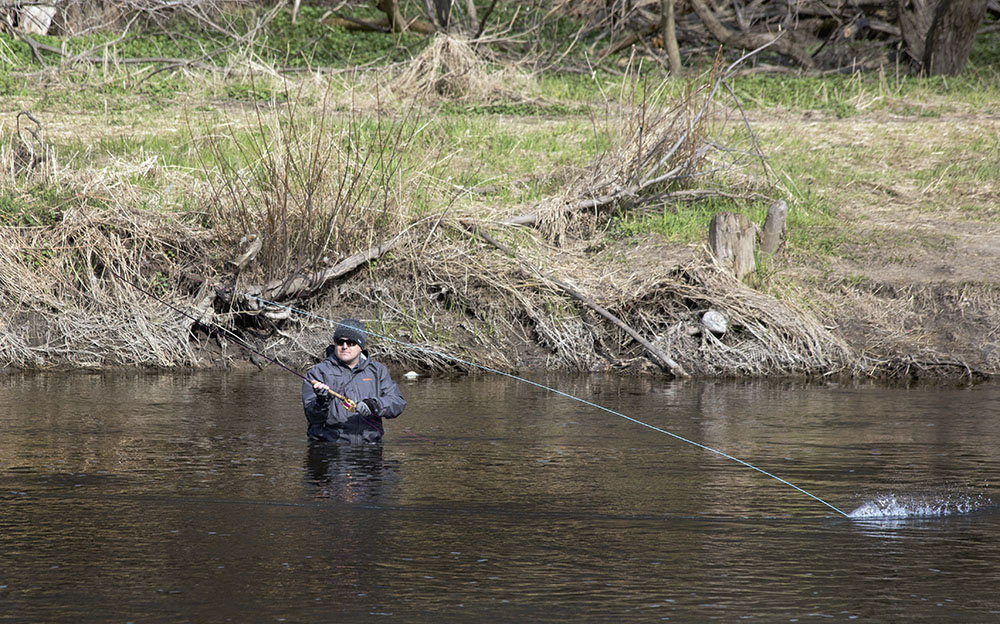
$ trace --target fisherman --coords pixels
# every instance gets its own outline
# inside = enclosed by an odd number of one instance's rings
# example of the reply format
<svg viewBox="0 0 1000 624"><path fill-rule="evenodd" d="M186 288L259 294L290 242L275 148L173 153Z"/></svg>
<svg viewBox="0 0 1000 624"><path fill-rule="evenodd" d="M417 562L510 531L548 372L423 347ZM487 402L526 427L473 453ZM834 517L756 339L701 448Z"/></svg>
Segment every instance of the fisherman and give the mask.
<svg viewBox="0 0 1000 624"><path fill-rule="evenodd" d="M379 444L384 433L382 418L397 418L405 408L406 402L385 366L370 358L367 349L367 333L363 324L358 320L346 319L337 324L332 343L326 350L326 358L308 371L302 387L302 401L308 424L307 436L311 439L353 444Z"/></svg>

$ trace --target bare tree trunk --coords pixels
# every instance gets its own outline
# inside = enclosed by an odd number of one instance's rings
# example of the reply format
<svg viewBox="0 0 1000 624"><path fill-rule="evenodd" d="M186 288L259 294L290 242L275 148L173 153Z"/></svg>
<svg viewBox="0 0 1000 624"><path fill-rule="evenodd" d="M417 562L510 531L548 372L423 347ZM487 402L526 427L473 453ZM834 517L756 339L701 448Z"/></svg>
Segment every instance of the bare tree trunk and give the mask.
<svg viewBox="0 0 1000 624"><path fill-rule="evenodd" d="M675 11L675 0L661 0L661 34L668 56L670 71L673 76L679 76L682 72L682 68L678 44L676 36Z"/></svg>
<svg viewBox="0 0 1000 624"><path fill-rule="evenodd" d="M31 4L24 2L19 11L18 30L25 34L35 34L46 35L49 31L57 9L54 5Z"/></svg>
<svg viewBox="0 0 1000 624"><path fill-rule="evenodd" d="M378 0L377 8L381 11L386 14L390 28L394 32L401 32L406 29L406 21L403 17L400 11L398 0Z"/></svg>
<svg viewBox="0 0 1000 624"><path fill-rule="evenodd" d="M452 0L434 0L435 9L437 13L437 19L443 30L448 32L451 19Z"/></svg>
<svg viewBox="0 0 1000 624"><path fill-rule="evenodd" d="M958 75L963 71L979 26L985 16L989 0L899 0L899 6L901 30L908 54L930 75Z"/></svg>
<svg viewBox="0 0 1000 624"><path fill-rule="evenodd" d="M474 24L478 22L477 11L474 0L466 0L466 11L470 22Z"/></svg>
<svg viewBox="0 0 1000 624"><path fill-rule="evenodd" d="M897 0L898 4L900 27L902 37L906 52L916 63L921 63L923 58L926 36L929 31L933 18L933 10L939 0Z"/></svg>
<svg viewBox="0 0 1000 624"><path fill-rule="evenodd" d="M435 27L438 31L447 31L450 19L451 8L452 0L423 0L423 6L429 20Z"/></svg>
<svg viewBox="0 0 1000 624"><path fill-rule="evenodd" d="M764 254L769 255L774 254L782 243L786 224L788 210L787 203L783 200L779 200L768 208L764 226L761 238L761 249Z"/></svg>

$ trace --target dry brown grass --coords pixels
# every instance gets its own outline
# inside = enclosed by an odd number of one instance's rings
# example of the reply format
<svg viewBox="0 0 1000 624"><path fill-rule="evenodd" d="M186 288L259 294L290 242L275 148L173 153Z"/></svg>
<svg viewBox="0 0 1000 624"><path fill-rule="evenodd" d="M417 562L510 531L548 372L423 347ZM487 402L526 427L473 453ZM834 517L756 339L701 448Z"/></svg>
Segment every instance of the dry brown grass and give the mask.
<svg viewBox="0 0 1000 624"><path fill-rule="evenodd" d="M547 275L564 280L599 303L695 375L726 376L850 374L860 372L866 361L808 312L741 284L711 263L694 260L658 276L642 271L631 273L563 251L544 253L537 244L522 238L518 251L546 269L544 274L534 272L461 229L468 238L445 245L435 245L429 254L401 257L410 271L388 266L367 274L365 283L341 289L338 295L317 304L332 319L349 310L367 310L377 332L433 350L499 369L540 368L560 370L658 370L638 343L554 286ZM429 357L404 345L382 342L379 346L381 356L431 370L467 368L459 362ZM721 338L703 330L699 319L710 308L728 316L731 329Z"/></svg>
<svg viewBox="0 0 1000 624"><path fill-rule="evenodd" d="M168 218L124 208L97 210L82 202L67 206L57 222L47 226L1 228L0 235L0 306L3 310L4 340L0 346L0 362L13 367L44 367L56 364L87 367L126 365L172 366L197 364L185 320L122 282L116 275L155 290L168 299L181 299L176 284L184 282L183 265L205 255L205 235Z"/></svg>
<svg viewBox="0 0 1000 624"><path fill-rule="evenodd" d="M512 64L498 66L491 63L489 58L483 56L482 48L474 47L470 41L447 34L438 34L419 56L405 66L402 72L392 80L390 87L397 96L403 99L414 99L427 102L446 101L470 102L484 104L523 100L529 78Z"/></svg>

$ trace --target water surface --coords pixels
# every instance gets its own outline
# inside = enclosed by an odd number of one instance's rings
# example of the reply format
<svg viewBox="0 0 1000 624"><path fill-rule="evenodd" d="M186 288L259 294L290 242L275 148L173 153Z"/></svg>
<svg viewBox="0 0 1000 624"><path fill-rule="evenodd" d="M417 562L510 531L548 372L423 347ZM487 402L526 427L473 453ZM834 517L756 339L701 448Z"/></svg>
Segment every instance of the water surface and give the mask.
<svg viewBox="0 0 1000 624"><path fill-rule="evenodd" d="M744 466L633 422L524 383L497 376L400 382L410 405L401 419L389 423L383 448L355 449L308 445L298 395L299 380L287 372L161 374L8 374L0 378L0 622L301 622L391 619L404 622L729 621L1000 621L1000 515L991 485L1000 477L1000 386L899 388L762 382L691 382L609 377L549 377L537 381L745 460L817 495L830 507Z"/></svg>

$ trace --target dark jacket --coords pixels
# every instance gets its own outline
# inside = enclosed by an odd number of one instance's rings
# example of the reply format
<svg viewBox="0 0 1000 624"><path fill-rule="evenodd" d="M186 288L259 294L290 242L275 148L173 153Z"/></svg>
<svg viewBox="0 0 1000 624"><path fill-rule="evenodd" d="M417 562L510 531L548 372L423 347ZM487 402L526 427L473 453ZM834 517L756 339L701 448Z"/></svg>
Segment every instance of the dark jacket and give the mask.
<svg viewBox="0 0 1000 624"><path fill-rule="evenodd" d="M305 376L310 380L317 380L326 384L334 391L359 403L369 398L373 414L361 417L356 411L349 411L340 399L333 397L326 409L317 404L317 396L310 382L302 382L302 400L306 418L309 424L308 435L312 439L346 442L354 444L379 442L384 432L382 418L397 418L405 408L406 402L385 366L371 359L367 351L363 351L359 362L353 370L343 364L336 356L331 346L324 360L311 368Z"/></svg>

